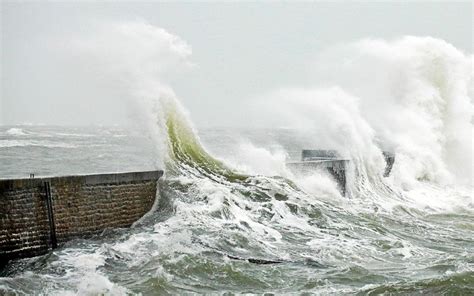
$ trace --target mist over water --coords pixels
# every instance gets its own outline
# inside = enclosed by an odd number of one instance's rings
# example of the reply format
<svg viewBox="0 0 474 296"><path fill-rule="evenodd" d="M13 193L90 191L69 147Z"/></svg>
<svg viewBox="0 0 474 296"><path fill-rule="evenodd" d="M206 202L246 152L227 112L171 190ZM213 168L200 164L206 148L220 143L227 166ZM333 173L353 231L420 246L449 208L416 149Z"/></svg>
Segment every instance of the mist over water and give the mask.
<svg viewBox="0 0 474 296"><path fill-rule="evenodd" d="M425 37L405 37L395 40L365 40L329 49L314 61L314 86L285 86L258 96L249 110L250 121L263 128L242 130L224 129L195 130L187 112L166 80L168 73L192 66L191 48L186 42L162 29L140 22L104 25L96 34L71 39L70 50L81 59L82 69L118 83L131 105L141 128L137 131L154 151L141 154L153 167L164 168L166 173L160 189L158 210L133 229L111 231L89 240L77 240L47 255L15 262L1 272L0 291L30 294L85 295L215 293L226 291L237 293L275 293L310 292L322 294L387 293L469 294L474 292L474 203L472 193L472 166L473 59L442 40ZM322 171L300 175L287 168L286 162L297 159L303 149L335 149L350 160L348 196L341 196L333 179ZM40 128L35 132L25 127L10 127L0 131L0 151L19 151L26 146L44 149L77 149L78 143L63 138L71 130L55 131L50 140L34 138L49 131ZM391 176L383 177L385 165L382 151L395 152L396 159ZM111 147L126 148L129 142L110 142L112 134L102 136ZM86 143L93 143L98 137L80 131L77 137ZM33 155L17 157L19 164L37 156ZM124 149L125 159L137 151ZM12 165L10 175L18 174Z"/></svg>

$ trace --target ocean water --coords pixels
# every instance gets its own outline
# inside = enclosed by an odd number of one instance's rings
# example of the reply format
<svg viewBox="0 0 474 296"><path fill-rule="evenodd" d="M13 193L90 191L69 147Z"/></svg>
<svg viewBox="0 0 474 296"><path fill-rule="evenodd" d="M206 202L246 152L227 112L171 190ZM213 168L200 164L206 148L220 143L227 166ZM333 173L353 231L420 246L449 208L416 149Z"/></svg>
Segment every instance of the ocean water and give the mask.
<svg viewBox="0 0 474 296"><path fill-rule="evenodd" d="M189 146L173 149L177 161L167 169L167 173L160 185L159 206L144 222L130 229L111 230L93 238L75 240L43 256L15 261L0 271L0 292L7 295L156 295L202 293L206 294L263 293L286 294L295 293L340 294L429 294L468 295L474 293L474 209L471 192L427 183L411 192L392 189L389 180L381 180L385 186L357 188L355 179L349 197L340 195L333 180L323 172L298 176L285 170L284 161L298 159L301 150L306 143L297 141L294 131L286 129L239 129L216 128L199 131L201 142L216 158L195 157L190 159L189 149L203 149ZM0 128L0 156L1 178L19 178L34 173L38 176L145 170L161 168L151 139L129 128L109 127L78 127L17 126ZM426 195L441 200L433 203L416 201ZM238 158L243 158L239 167Z"/></svg>
<svg viewBox="0 0 474 296"><path fill-rule="evenodd" d="M12 262L0 272L0 295L128 295L224 294L409 295L474 295L473 104L474 92L473 57L436 38L407 36L392 40L368 39L329 48L307 63L313 72L305 85L282 86L246 100L251 106L242 116L246 129L221 128L197 129L167 78L192 64L191 47L182 39L148 23L138 21L106 24L92 33L74 37L70 50L86 66L82 69L107 87L120 83L120 98L138 111L136 126L127 127L88 127L0 126L0 178L39 176L164 169L165 175L160 184L158 209L131 229L108 230L96 237L72 241L45 255ZM341 195L334 180L324 171L297 172L290 170L286 163L300 158L301 149L334 149L351 162L347 170L347 196ZM383 177L385 165L383 150L395 153L396 159L390 176ZM207 110L210 118L217 110Z"/></svg>

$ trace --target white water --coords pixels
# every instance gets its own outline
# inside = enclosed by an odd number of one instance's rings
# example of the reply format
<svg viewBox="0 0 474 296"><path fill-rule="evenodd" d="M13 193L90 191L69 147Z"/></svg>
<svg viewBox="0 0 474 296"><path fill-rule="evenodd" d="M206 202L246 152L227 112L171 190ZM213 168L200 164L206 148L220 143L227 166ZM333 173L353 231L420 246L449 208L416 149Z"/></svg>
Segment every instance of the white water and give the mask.
<svg viewBox="0 0 474 296"><path fill-rule="evenodd" d="M29 135L22 130L24 129L18 128L11 128L6 131L7 136L8 135L15 136L20 136Z"/></svg>
<svg viewBox="0 0 474 296"><path fill-rule="evenodd" d="M428 37L415 37L409 36L390 41L378 40L363 40L350 45L328 50L315 64L317 77L325 83L336 84L358 98L358 104L361 115L376 133L377 138L381 145L396 152L398 160L394 168L394 181L399 185L409 188L419 179L443 185L452 184L472 184L472 137L473 99L473 56L463 53L444 41Z"/></svg>
<svg viewBox="0 0 474 296"><path fill-rule="evenodd" d="M429 182L443 186L459 184L471 185L473 181L472 169L473 163L472 153L473 81L472 58L443 41L427 37L409 37L389 41L379 40L363 40L355 43L327 49L314 62L314 87L284 87L260 96L257 118L270 126L285 126L295 128L312 148L330 148L339 150L345 156L350 157L367 176L380 175L385 164L380 150L389 150L395 152L397 156L391 180L392 184L407 190L416 188L418 182ZM192 65L190 61L191 49L184 41L160 28L144 23L104 24L95 35L75 40L72 44L88 66L121 83L137 110L137 116L145 128L144 132L151 132L159 143L164 137L163 122L165 105L180 105L172 89L167 85L166 76ZM284 152L277 152L278 166L274 160L268 162L268 153L255 149L252 153L241 153L238 158L242 160L237 166L250 167L260 162L271 167L256 169L256 173L284 175ZM181 114L182 119L187 125L192 126L186 114ZM178 106L179 112L186 113L185 108ZM165 149L163 143L157 144L160 149ZM256 153L262 157L262 162L257 159ZM252 149L244 144L243 149Z"/></svg>
<svg viewBox="0 0 474 296"><path fill-rule="evenodd" d="M392 207L401 200L413 205L432 206L438 209L457 207L472 209L473 158L472 153L473 84L472 55L467 55L443 41L427 37L409 36L389 41L381 40L365 40L328 49L314 60L314 87L284 87L259 96L256 118L269 126L283 126L293 128L308 148L336 149L352 160L350 191L360 198L375 200L384 207ZM164 158L156 162L165 164L168 144L165 122L169 112L175 112L192 137L197 137L188 115L165 80L167 75L190 66L191 47L186 42L160 28L141 22L104 25L95 35L75 40L72 44L87 65L121 83L135 107L137 116L142 123L144 133L149 133L156 141L156 146ZM306 176L302 178L295 176L286 167L287 156L284 151L268 151L245 140L234 155L222 155L226 162L237 169L251 174L278 175L293 179L302 187L310 191L336 196L335 184L325 176ZM381 150L393 151L396 155L391 177L383 179L382 174L385 165ZM388 197L386 190L388 185L396 194Z"/></svg>

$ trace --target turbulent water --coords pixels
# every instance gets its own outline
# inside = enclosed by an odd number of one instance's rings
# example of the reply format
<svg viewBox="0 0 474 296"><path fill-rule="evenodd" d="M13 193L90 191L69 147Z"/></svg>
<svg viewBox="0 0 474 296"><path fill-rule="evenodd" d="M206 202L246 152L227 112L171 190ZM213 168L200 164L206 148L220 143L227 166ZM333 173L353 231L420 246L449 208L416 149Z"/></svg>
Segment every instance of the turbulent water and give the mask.
<svg viewBox="0 0 474 296"><path fill-rule="evenodd" d="M1 271L0 289L3 293L59 295L134 294L178 294L191 292L208 293L223 291L253 293L273 292L277 293L308 292L335 294L392 292L404 294L416 292L466 294L473 293L474 275L474 214L471 194L428 184L411 196L385 188L376 192L366 192L349 198L340 196L333 181L320 172L300 178L248 175L249 167L262 165L248 162L247 173L236 174L220 162L195 149L192 142L185 147L175 147L175 157L182 160L169 167L165 181L161 183L159 208L141 224L131 229L106 232L91 239L74 241L44 256L16 261ZM2 177L27 177L30 172L42 175L123 171L153 169L156 158L150 139L122 128L69 128L41 127L3 127L0 131L0 162L2 166ZM250 130L209 129L201 131L201 138L217 156L230 158L251 148L245 140L259 144L251 153L255 158L264 151L281 151L288 147L288 158L297 157L302 146L296 144L292 130ZM421 206L412 198L447 199L445 208L432 206L429 202ZM264 156L260 156L263 165L274 168ZM458 207L449 203L451 199L459 201ZM278 162L279 157L273 156L273 162ZM268 260L263 262L242 259Z"/></svg>
<svg viewBox="0 0 474 296"><path fill-rule="evenodd" d="M167 172L160 184L158 208L142 222L130 229L111 230L93 238L73 241L43 256L11 262L1 273L0 290L3 294L96 295L217 293L332 294L430 294L465 295L474 294L474 206L472 190L472 59L443 41L430 38L406 37L396 41L366 40L320 54L315 80L331 86L281 88L257 98L258 121L274 127L263 129L207 129L196 131L172 89L163 81L164 73L187 59L191 51L183 41L161 29L141 22L110 27L76 44L83 55L92 61L99 57L101 69L113 65L108 75L122 78L130 89L129 95L144 113L140 128L77 128L34 126L0 127L0 153L1 177L21 177L29 174L48 175L142 170L162 168ZM348 191L346 196L341 195L334 180L323 171L300 173L289 170L285 162L298 159L302 148L336 149L351 162L347 171ZM383 177L385 164L382 149L396 153L396 160L390 177ZM98 49L93 46L95 38L111 40ZM128 60L128 44L133 44L133 56Z"/></svg>

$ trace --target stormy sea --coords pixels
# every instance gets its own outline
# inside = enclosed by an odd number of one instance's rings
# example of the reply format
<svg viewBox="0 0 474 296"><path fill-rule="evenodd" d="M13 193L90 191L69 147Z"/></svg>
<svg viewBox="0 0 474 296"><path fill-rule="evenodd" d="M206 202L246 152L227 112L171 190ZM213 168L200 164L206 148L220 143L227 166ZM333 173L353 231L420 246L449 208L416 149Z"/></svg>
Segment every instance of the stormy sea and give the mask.
<svg viewBox="0 0 474 296"><path fill-rule="evenodd" d="M197 128L192 121L192 110L187 110L164 78L164 68L147 67L150 60L173 59L172 63L156 64L173 67L187 57L186 47L164 31L144 24L132 24L112 31L115 37L130 37L138 50L141 44L159 45L159 56L134 54L124 67L113 67L129 83L130 95L144 113L136 126L73 127L34 125L0 126L0 178L27 178L30 173L43 176L135 171L162 169L166 171L157 194L158 205L147 217L129 229L110 229L92 238L76 239L42 256L13 261L0 271L0 295L89 295L266 294L373 295L474 295L474 207L472 187L472 107L473 93L472 58L443 41L427 37L405 37L395 41L365 40L324 54L320 65L327 83L308 87L285 87L262 96L249 116L262 124L253 128ZM300 173L289 168L288 162L300 160L302 149L335 149L347 162L347 192L342 195L334 178L325 171L316 170ZM89 60L115 51L89 47L80 47ZM396 157L390 175L384 177L385 161L382 151L390 151ZM126 52L106 55L114 65L126 56Z"/></svg>

